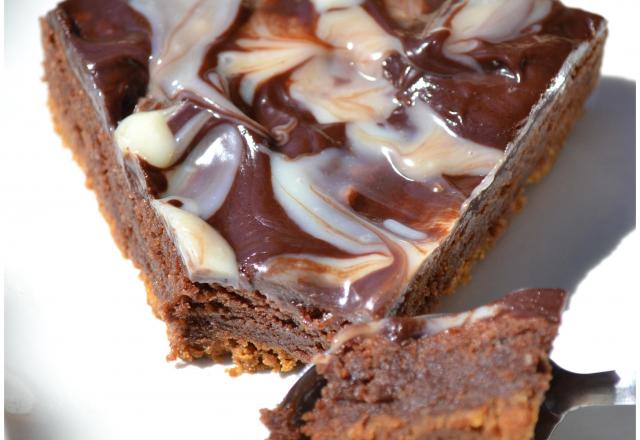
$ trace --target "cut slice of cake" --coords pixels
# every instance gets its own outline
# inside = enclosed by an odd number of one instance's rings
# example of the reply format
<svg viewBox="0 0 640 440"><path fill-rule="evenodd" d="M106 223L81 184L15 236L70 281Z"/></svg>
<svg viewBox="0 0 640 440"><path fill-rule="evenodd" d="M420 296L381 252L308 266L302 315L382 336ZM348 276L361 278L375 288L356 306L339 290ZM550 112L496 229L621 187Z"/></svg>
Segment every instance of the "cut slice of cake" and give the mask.
<svg viewBox="0 0 640 440"><path fill-rule="evenodd" d="M309 375L303 388L296 389L297 396L291 395L274 411L263 410L262 420L271 430L271 440L326 439L477 439L527 440L532 438L540 406L551 379L551 368L548 356L558 329L565 296L564 291L552 289L536 289L514 292L500 300L466 313L436 317L390 318L376 322L348 327L338 334L330 351L315 358L316 375Z"/></svg>
<svg viewBox="0 0 640 440"><path fill-rule="evenodd" d="M496 237L517 205L523 185L546 170L567 136L597 80L607 26L601 17L548 0L397 0L258 0L182 0L168 3L143 0L65 0L42 21L46 78L49 85L51 109L59 130L87 175L119 245L141 270L154 312L167 323L172 358L222 357L230 353L237 364L248 372L265 367L286 370L326 350L336 332L346 325L397 315L415 315L430 309L438 297L452 290Z"/></svg>

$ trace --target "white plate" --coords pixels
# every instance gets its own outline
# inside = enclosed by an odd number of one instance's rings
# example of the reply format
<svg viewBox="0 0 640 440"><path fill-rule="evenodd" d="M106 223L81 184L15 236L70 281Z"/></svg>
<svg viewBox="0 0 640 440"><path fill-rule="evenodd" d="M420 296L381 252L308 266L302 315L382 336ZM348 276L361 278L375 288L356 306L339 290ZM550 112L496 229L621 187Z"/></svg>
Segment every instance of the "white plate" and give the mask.
<svg viewBox="0 0 640 440"><path fill-rule="evenodd" d="M265 438L267 432L258 421L258 409L276 405L296 378L267 373L230 378L223 365L167 363L164 358L168 351L163 323L153 318L145 300L144 288L130 262L123 259L113 243L92 193L84 188L84 177L54 133L46 106L46 87L41 81L41 54L37 19L55 4L55 0L6 2L6 74L3 82L2 205L5 269L5 435L12 440L47 439L222 438L245 439ZM635 228L635 86L632 46L637 17L633 0L609 2L591 1L576 2L609 18L611 30L601 85L550 175L529 192L529 202L485 260L476 267L470 284L445 301L444 310L460 310L478 305L520 286L562 287L575 291L552 356L563 366L584 372L636 364L633 336L637 328L639 258ZM584 410L571 415L554 438L625 439L633 437L634 408Z"/></svg>

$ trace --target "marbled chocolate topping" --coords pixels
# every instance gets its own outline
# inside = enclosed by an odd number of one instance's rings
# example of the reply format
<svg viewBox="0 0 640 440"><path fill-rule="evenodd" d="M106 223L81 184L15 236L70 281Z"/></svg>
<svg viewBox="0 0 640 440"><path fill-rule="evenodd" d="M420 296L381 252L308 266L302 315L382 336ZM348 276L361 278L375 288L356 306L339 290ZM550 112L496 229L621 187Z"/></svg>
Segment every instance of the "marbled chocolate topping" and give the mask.
<svg viewBox="0 0 640 440"><path fill-rule="evenodd" d="M139 181L164 219L194 282L221 284L231 288L256 288L285 307L312 306L330 316L356 321L385 316L394 308L414 275L455 224L470 200L500 162L529 114L549 88L571 52L598 33L603 19L552 0L439 1L405 0L256 0L179 0L168 3L148 0L67 0L50 16L66 29L68 48L80 58L81 69L93 82L88 91L99 98L114 134L128 167L138 169ZM145 96L136 112L126 118L137 98Z"/></svg>

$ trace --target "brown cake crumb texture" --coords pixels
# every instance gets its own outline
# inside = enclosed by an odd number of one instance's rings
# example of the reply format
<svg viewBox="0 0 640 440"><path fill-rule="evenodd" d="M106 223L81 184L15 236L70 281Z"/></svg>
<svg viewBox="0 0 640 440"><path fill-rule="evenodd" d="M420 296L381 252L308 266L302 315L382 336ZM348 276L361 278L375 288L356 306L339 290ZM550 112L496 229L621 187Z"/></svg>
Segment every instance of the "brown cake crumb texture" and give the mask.
<svg viewBox="0 0 640 440"><path fill-rule="evenodd" d="M117 160L112 137L103 127L91 102L73 72L58 34L44 18L41 23L45 55L44 68L50 96L49 103L57 131L87 175L87 186L95 191L102 211L123 254L139 268L147 290L148 301L157 316L166 322L171 351L168 358L189 361L203 357L219 360L231 358L238 372L266 369L289 371L300 361L309 362L312 356L327 349L333 336L346 322L324 323L322 310L301 310L300 316L291 316L259 292L253 291L236 292L219 286L199 284L190 281L173 243L147 199L129 185L125 172ZM522 151L511 168L500 174L492 186L471 205L478 212L469 223L461 225L434 253L426 270L415 278L406 295L404 302L396 312L400 315L414 315L430 310L439 296L450 292L467 279L471 266L484 255L501 233L511 216L523 203L522 189L526 181L535 181L548 170L581 111L584 101L596 84L604 39L595 43L587 60L572 72L572 81L552 106L549 116L534 126Z"/></svg>
<svg viewBox="0 0 640 440"><path fill-rule="evenodd" d="M548 354L559 325L540 317L522 319L506 317L479 321L465 328L445 331L430 337L394 342L381 335L355 337L331 356L328 363L317 365L317 371L328 381L312 411L302 415L303 425L301 429L290 425L290 415L280 410L263 411L263 420L272 431L270 440L301 439L303 434L314 440L343 438L348 439L477 439L526 440L532 438L539 408L551 378Z"/></svg>

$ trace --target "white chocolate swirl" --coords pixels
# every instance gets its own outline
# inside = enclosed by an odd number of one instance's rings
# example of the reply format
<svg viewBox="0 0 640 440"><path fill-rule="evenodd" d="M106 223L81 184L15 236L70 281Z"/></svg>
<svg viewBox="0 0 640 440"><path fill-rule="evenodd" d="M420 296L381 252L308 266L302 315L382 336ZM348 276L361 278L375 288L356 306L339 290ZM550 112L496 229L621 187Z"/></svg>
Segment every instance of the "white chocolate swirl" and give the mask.
<svg viewBox="0 0 640 440"><path fill-rule="evenodd" d="M315 7L318 12L325 12L331 9L339 8L352 7L362 4L364 0L311 0Z"/></svg>
<svg viewBox="0 0 640 440"><path fill-rule="evenodd" d="M164 110L151 111L135 113L121 122L115 132L115 142L123 152L128 152L138 156L154 166L160 168L170 167L180 155L179 145L174 138L166 122L168 111Z"/></svg>
<svg viewBox="0 0 640 440"><path fill-rule="evenodd" d="M167 224L168 229L173 236L190 276L203 282L220 283L234 286L239 284L239 276L237 263L234 252L227 242L218 232L199 217L162 201L154 201L153 205Z"/></svg>
<svg viewBox="0 0 640 440"><path fill-rule="evenodd" d="M218 72L225 77L239 75L243 76L240 92L245 102L251 104L257 87L270 78L285 72L300 65L317 54L324 52L325 48L320 45L303 33L285 29L286 23L274 24L260 14L256 14L251 22L251 34L236 41L241 51L229 51L221 53L218 60Z"/></svg>
<svg viewBox="0 0 640 440"><path fill-rule="evenodd" d="M211 104L226 110L241 113L225 95L219 78L215 75L210 76L208 82L203 81L198 74L201 63L210 45L218 39L233 23L239 11L241 0L173 0L169 8L154 0L131 0L131 5L147 17L153 28L152 54L150 61L150 95L159 100L174 100L182 93L187 92Z"/></svg>
<svg viewBox="0 0 640 440"><path fill-rule="evenodd" d="M364 155L371 155L386 159L395 170L407 179L423 181L441 174L482 176L488 174L503 156L503 152L494 148L487 147L459 138L452 133L435 113L424 102L418 101L409 111L409 118L417 129L412 132L394 129L389 123L378 123L366 121L348 125L347 131L355 151Z"/></svg>
<svg viewBox="0 0 640 440"><path fill-rule="evenodd" d="M244 142L237 128L229 124L221 124L206 132L178 168L167 172L168 188L162 197L183 202L182 208L204 219L211 217L221 206L229 193L239 167L244 148Z"/></svg>
<svg viewBox="0 0 640 440"><path fill-rule="evenodd" d="M509 40L518 36L526 29L531 27L545 17L551 9L552 0L514 0L506 1L484 0L465 0L462 5L455 7L460 8L451 21L449 28L451 33L444 46L444 52L452 59L479 69L476 61L466 53L476 47L481 40L495 43ZM436 23L436 27L449 19L447 14Z"/></svg>

